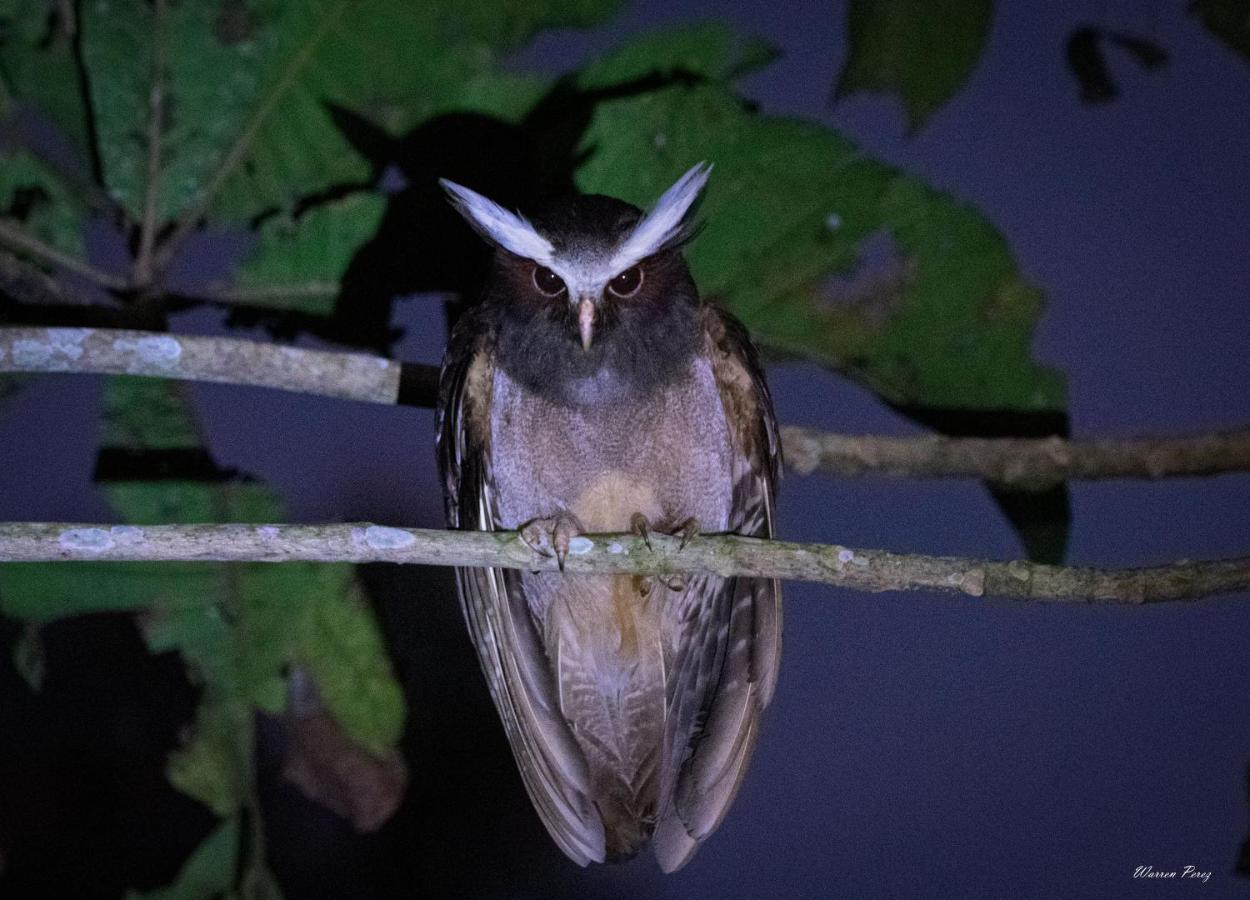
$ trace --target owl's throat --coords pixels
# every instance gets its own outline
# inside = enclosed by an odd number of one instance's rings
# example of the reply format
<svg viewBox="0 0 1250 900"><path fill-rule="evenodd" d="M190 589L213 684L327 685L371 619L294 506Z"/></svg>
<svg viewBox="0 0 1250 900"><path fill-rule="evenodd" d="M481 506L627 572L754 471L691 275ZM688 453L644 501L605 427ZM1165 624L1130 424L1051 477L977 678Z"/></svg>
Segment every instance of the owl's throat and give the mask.
<svg viewBox="0 0 1250 900"><path fill-rule="evenodd" d="M523 316L511 310L502 310L498 323L497 362L511 378L545 399L567 406L597 406L647 398L684 376L699 346L697 302L677 301L658 309L611 310L601 303L589 309L584 300L572 309L573 316Z"/></svg>

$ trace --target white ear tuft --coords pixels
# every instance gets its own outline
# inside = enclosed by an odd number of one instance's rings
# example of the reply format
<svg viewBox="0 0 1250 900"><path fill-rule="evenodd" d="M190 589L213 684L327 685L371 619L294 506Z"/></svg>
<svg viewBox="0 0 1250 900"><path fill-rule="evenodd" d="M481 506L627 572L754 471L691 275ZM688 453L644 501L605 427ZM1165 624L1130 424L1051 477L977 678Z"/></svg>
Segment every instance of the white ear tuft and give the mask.
<svg viewBox="0 0 1250 900"><path fill-rule="evenodd" d="M440 179L439 183L448 194L453 206L480 235L516 255L548 265L552 262L554 250L549 240L538 233L532 224L518 213L511 212L477 192L445 179Z"/></svg>
<svg viewBox="0 0 1250 900"><path fill-rule="evenodd" d="M690 169L659 198L653 209L640 220L632 233L618 249L614 255L611 267L615 271L620 271L647 257L690 237L694 230L689 215L706 183L712 168L711 164L701 162Z"/></svg>

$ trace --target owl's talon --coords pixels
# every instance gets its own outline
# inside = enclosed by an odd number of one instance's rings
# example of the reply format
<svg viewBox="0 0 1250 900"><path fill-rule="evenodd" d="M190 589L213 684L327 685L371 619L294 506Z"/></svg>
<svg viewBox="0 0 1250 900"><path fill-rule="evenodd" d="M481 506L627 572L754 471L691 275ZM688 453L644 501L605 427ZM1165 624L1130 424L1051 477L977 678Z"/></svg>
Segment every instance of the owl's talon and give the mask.
<svg viewBox="0 0 1250 900"><path fill-rule="evenodd" d="M678 552L683 551L688 542L700 533L699 521L694 516L685 520L673 530L666 532L660 532L679 538ZM631 516L630 525L632 533L642 538L648 550L654 550L650 538L652 527L648 518L642 512L636 512Z"/></svg>
<svg viewBox="0 0 1250 900"><path fill-rule="evenodd" d="M581 534L584 529L579 520L569 512L560 512L553 516L534 519L521 526L519 533L521 540L534 552L545 557L555 556L559 570L563 572L570 545L571 539Z"/></svg>
<svg viewBox="0 0 1250 900"><path fill-rule="evenodd" d="M640 512L635 512L631 518L630 525L632 533L641 538L649 551L653 551L653 547L650 540L650 523L646 516Z"/></svg>
<svg viewBox="0 0 1250 900"><path fill-rule="evenodd" d="M700 533L700 528L698 520L694 517L689 517L671 533L680 539L678 550L679 553L684 550L688 542Z"/></svg>

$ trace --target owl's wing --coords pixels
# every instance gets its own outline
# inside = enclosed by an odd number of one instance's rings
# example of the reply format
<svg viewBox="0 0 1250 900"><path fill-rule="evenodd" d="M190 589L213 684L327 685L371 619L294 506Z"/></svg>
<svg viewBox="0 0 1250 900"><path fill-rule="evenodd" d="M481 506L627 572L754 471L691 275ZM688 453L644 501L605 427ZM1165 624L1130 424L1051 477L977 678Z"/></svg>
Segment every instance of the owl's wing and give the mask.
<svg viewBox="0 0 1250 900"><path fill-rule="evenodd" d="M753 750L762 711L771 698L777 679L781 637L781 594L778 580L746 577L723 579L714 576L692 579L684 593L678 619L681 628L668 687L669 704L661 792L672 801L661 813L655 834L655 852L663 870L672 871L683 866L721 821L736 794ZM703 313L708 350L731 438L734 482L729 530L744 535L772 537L775 489L782 461L772 404L755 350L743 326L727 314L708 306Z"/></svg>
<svg viewBox="0 0 1250 900"><path fill-rule="evenodd" d="M589 797L589 776L586 761L561 713L553 675L517 579L499 568L457 568L456 573L464 618L529 796L553 839L570 858L581 865L604 859L605 841L601 820ZM491 489L489 412L493 365L489 339L471 311L458 323L444 361L438 409L438 451L450 525L464 530L494 530L496 519Z"/></svg>

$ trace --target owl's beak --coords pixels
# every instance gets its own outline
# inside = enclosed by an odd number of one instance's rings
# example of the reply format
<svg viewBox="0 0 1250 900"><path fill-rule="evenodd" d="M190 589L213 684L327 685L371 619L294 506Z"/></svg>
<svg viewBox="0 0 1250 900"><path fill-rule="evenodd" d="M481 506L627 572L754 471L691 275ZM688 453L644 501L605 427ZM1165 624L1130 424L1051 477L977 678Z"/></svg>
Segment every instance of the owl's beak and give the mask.
<svg viewBox="0 0 1250 900"><path fill-rule="evenodd" d="M578 324L581 341L584 351L588 351L592 343L595 314L595 303L590 297L583 297L578 304Z"/></svg>

